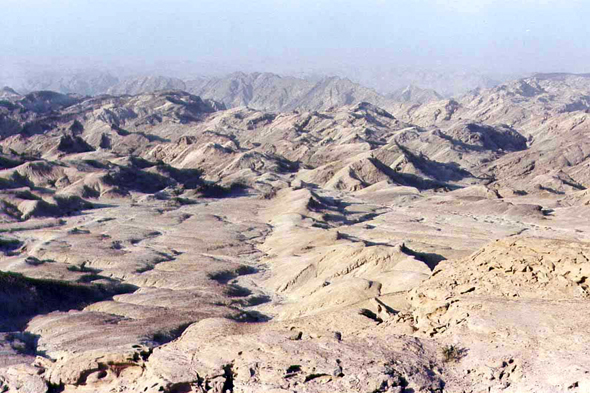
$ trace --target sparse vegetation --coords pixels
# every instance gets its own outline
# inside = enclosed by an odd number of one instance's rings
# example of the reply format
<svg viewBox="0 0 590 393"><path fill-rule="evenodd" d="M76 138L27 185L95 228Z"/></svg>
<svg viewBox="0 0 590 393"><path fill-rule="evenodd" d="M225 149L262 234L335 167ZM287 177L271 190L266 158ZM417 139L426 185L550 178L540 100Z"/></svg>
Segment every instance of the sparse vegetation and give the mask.
<svg viewBox="0 0 590 393"><path fill-rule="evenodd" d="M197 190L201 195L202 197L209 198L222 198L241 194L248 188L247 184L243 181L238 180L228 185L222 185L215 183L206 183L197 188Z"/></svg>
<svg viewBox="0 0 590 393"><path fill-rule="evenodd" d="M79 265L68 265L67 270L72 272L91 273L95 273L95 274L100 272L100 270L88 267L87 262L83 262Z"/></svg>
<svg viewBox="0 0 590 393"><path fill-rule="evenodd" d="M0 329L10 327L14 328L12 319L16 318L18 323L26 322L27 317L41 313L45 313L55 310L67 310L80 308L90 303L100 301L116 294L127 293L136 289L135 286L114 281L108 284L100 285L89 285L49 279L35 279L23 276L22 274L0 271Z"/></svg>
<svg viewBox="0 0 590 393"><path fill-rule="evenodd" d="M13 251L21 247L23 243L20 240L12 238L8 238L0 237L0 251L5 252L5 253Z"/></svg>
<svg viewBox="0 0 590 393"><path fill-rule="evenodd" d="M252 292L248 289L240 286L236 284L232 284L225 287L223 292L225 296L232 297L232 298L239 297L245 297L250 295Z"/></svg>
<svg viewBox="0 0 590 393"><path fill-rule="evenodd" d="M444 362L449 363L453 362L457 362L463 357L463 353L464 351L454 345L447 345L442 348L442 353Z"/></svg>
<svg viewBox="0 0 590 393"><path fill-rule="evenodd" d="M68 231L68 234L76 235L79 234L89 234L90 232L90 231L85 229L81 229L77 227L74 228Z"/></svg>
<svg viewBox="0 0 590 393"><path fill-rule="evenodd" d="M308 382L317 378L323 377L324 376L328 376L328 374L322 373L313 373L306 376L304 382Z"/></svg>
<svg viewBox="0 0 590 393"><path fill-rule="evenodd" d="M287 368L286 373L289 374L297 373L301 371L301 366L299 365L292 365Z"/></svg>
<svg viewBox="0 0 590 393"><path fill-rule="evenodd" d="M246 275L253 274L257 273L258 270L255 267L247 265L242 265L235 269L235 273L240 276Z"/></svg>
<svg viewBox="0 0 590 393"><path fill-rule="evenodd" d="M178 206L180 206L193 205L198 203L198 201L192 199L181 197L174 197L173 199L172 197L172 202Z"/></svg>
<svg viewBox="0 0 590 393"><path fill-rule="evenodd" d="M241 310L236 308L234 313L229 314L225 315L225 318L232 320L236 322L247 323L263 322L269 320L269 317L257 311L247 310Z"/></svg>
<svg viewBox="0 0 590 393"><path fill-rule="evenodd" d="M242 265L233 270L226 269L224 270L213 272L207 274L208 278L216 281L220 283L226 283L233 279L237 278L239 276L247 275L256 273L257 269L251 266L246 265Z"/></svg>
<svg viewBox="0 0 590 393"><path fill-rule="evenodd" d="M220 271L213 272L207 274L208 278L215 281L222 283L225 283L237 277L237 275L234 271L226 270L222 270Z"/></svg>
<svg viewBox="0 0 590 393"><path fill-rule="evenodd" d="M53 263L56 261L52 259L45 259L41 260L33 256L29 256L25 259L25 263L32 266L38 266L42 265L46 263Z"/></svg>
<svg viewBox="0 0 590 393"><path fill-rule="evenodd" d="M229 303L232 305L237 305L245 307L251 307L266 303L270 301L270 297L266 295L257 295L253 296L250 296L246 298L237 300L233 300Z"/></svg>
<svg viewBox="0 0 590 393"><path fill-rule="evenodd" d="M36 353L38 338L38 336L32 334L27 332L14 332L6 335L5 339L10 345L13 350L20 354L27 355L33 355Z"/></svg>
<svg viewBox="0 0 590 393"><path fill-rule="evenodd" d="M153 264L147 264L143 266L137 269L136 268L136 273L142 273L153 270L155 267L155 265Z"/></svg>
<svg viewBox="0 0 590 393"><path fill-rule="evenodd" d="M277 194L277 189L273 187L268 190L262 193L260 196L261 199L270 200L275 198Z"/></svg>
<svg viewBox="0 0 590 393"><path fill-rule="evenodd" d="M122 242L118 240L114 240L116 241L113 241L110 248L116 250L121 250L123 247Z"/></svg>
<svg viewBox="0 0 590 393"><path fill-rule="evenodd" d="M95 273L88 273L90 274L85 274L81 276L77 279L77 282L82 283L91 283L98 280L105 279L106 277L100 275Z"/></svg>

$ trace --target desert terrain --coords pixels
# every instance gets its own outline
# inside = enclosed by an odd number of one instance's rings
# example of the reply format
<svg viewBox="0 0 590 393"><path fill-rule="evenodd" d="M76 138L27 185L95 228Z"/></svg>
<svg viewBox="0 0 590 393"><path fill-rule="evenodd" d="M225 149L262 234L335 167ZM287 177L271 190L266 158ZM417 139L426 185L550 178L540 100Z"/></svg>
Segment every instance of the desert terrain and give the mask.
<svg viewBox="0 0 590 393"><path fill-rule="evenodd" d="M191 82L150 78L117 84L96 80L106 93L91 96L45 90L21 93L6 87L0 93L0 392L44 393L113 392L217 393L426 392L584 393L590 391L590 328L585 319L590 309L590 75L540 74L446 99L435 91L410 86L386 97L342 78L328 78L316 83L268 74L240 74L224 78Z"/></svg>

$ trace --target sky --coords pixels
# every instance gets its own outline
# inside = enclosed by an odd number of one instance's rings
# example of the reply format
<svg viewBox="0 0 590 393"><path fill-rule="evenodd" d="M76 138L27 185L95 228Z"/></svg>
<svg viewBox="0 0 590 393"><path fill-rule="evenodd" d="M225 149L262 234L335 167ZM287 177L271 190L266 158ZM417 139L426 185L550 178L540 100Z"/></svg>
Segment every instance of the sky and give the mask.
<svg viewBox="0 0 590 393"><path fill-rule="evenodd" d="M242 70L287 73L345 69L367 70L388 67L418 67L432 69L476 70L501 73L566 71L571 72L590 72L590 24L586 21L590 12L590 0L271 0L0 0L0 69L16 62L34 64L39 67L77 66L147 70L167 70L171 72L202 74Z"/></svg>

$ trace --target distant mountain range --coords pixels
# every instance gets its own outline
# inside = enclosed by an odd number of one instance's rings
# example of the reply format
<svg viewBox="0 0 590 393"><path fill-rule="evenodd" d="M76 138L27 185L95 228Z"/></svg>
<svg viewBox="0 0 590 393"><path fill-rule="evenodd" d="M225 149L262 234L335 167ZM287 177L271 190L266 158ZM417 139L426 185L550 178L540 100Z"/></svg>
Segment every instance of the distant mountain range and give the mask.
<svg viewBox="0 0 590 393"><path fill-rule="evenodd" d="M93 96L103 94L118 95L147 93L162 90L182 90L205 97L222 101L230 107L247 105L257 109L271 110L314 109L323 109L362 100L381 105L386 100L422 103L441 98L459 95L478 88L489 88L500 84L497 80L474 73L444 73L429 71L403 70L390 70L377 74L367 74L351 72L337 75L351 75L351 78L328 76L308 75L303 77L283 76L272 73L249 73L237 72L221 76L180 78L155 74L138 75L113 73L105 71L85 71L81 72L63 71L48 71L40 73L30 73L28 77L20 80L0 78L0 86L7 85L22 93L44 90L49 90L67 94L75 94L85 96Z"/></svg>
<svg viewBox="0 0 590 393"><path fill-rule="evenodd" d="M337 77L327 77L317 81L291 77L284 77L270 73L252 73L248 74L239 72L223 77L186 80L161 76L145 76L120 80L114 77L82 74L56 79L31 79L23 92L49 90L67 94L90 96L105 94L117 96L142 94L165 90L183 90L207 99L212 99L223 103L228 107L248 106L254 109L270 111L319 110L366 101L378 105L386 105L392 98L384 97L372 89L364 87L349 80ZM412 93L407 93L404 97L404 101L412 100ZM423 102L425 98L421 97L419 102ZM417 88L409 89L414 93ZM440 97L434 93L431 97Z"/></svg>

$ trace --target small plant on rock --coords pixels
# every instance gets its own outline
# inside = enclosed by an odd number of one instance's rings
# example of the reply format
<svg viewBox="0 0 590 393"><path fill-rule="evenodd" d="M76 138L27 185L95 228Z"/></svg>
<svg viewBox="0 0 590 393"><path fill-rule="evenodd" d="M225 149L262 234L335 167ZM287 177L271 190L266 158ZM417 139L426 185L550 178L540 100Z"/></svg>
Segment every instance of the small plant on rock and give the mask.
<svg viewBox="0 0 590 393"><path fill-rule="evenodd" d="M463 356L464 352L465 351L461 349L454 345L447 345L442 348L442 353L444 362L448 363L453 362L458 362Z"/></svg>

